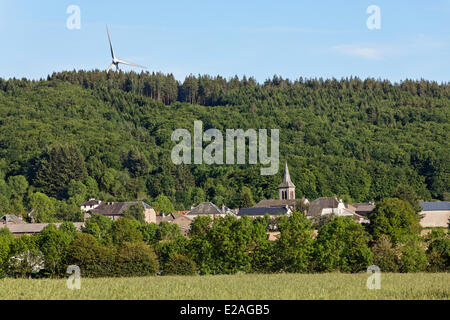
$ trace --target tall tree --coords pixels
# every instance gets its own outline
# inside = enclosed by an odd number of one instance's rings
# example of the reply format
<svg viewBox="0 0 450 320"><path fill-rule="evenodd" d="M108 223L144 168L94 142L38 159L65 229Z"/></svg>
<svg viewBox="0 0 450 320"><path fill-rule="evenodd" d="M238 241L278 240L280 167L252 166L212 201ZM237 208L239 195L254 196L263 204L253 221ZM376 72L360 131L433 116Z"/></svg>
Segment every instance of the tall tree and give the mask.
<svg viewBox="0 0 450 320"><path fill-rule="evenodd" d="M404 237L413 236L418 236L421 230L419 213L415 212L410 203L396 198L389 198L377 204L375 208L369 216L370 223L369 230L375 239L379 239L383 235L388 235L391 239L394 245L402 241Z"/></svg>
<svg viewBox="0 0 450 320"><path fill-rule="evenodd" d="M87 176L87 172L82 154L80 152L75 146L67 145L60 145L45 150L39 161L39 162L34 183L47 195L61 199L67 198L67 187L72 179L73 180L84 181Z"/></svg>

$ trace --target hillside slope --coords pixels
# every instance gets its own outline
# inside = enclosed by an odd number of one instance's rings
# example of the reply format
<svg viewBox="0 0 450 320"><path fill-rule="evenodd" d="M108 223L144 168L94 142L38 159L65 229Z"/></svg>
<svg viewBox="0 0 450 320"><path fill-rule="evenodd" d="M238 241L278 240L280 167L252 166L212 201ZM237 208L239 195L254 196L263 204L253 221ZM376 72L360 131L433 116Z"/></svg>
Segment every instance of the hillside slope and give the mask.
<svg viewBox="0 0 450 320"><path fill-rule="evenodd" d="M140 198L151 201L160 194L168 196L179 209L189 208L193 203L208 200L234 207L242 205L241 192L243 187L249 187L255 201L265 198L277 197L277 187L281 179L282 168L276 176L260 177L259 166L174 166L170 160L171 150L175 145L170 138L174 129L185 128L192 131L194 120L202 120L206 129L215 128L223 132L227 129L280 129L280 161L288 160L293 181L297 187L297 196L312 198L336 195L351 197L354 202L376 200L391 196L399 184L409 185L424 199L447 197L450 190L450 85L423 81L406 81L400 85L384 81L351 79L335 80L302 80L292 82L275 77L261 85L250 79L224 79L204 76L190 77L183 83L177 83L171 75L122 73L108 75L100 71L54 74L46 80L35 82L24 80L0 80L0 192L4 203L15 198L7 179L19 175L25 176L30 186L21 198L25 207L29 206L29 196L38 190L64 201L80 192L78 200L88 197L121 200ZM75 177L81 181L69 190L56 190L40 171L52 148L60 145L68 146L82 155L80 171L86 172L78 176L67 172L59 178L65 186Z"/></svg>

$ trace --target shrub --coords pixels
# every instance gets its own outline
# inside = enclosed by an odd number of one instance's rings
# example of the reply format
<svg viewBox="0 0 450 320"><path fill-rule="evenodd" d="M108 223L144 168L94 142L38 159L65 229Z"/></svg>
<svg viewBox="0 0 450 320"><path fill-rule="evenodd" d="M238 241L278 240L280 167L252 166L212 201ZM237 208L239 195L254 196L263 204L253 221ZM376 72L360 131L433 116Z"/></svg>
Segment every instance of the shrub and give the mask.
<svg viewBox="0 0 450 320"><path fill-rule="evenodd" d="M159 267L157 257L153 249L143 242L124 242L119 249L116 260L116 275L125 277L142 276L155 275L158 271Z"/></svg>
<svg viewBox="0 0 450 320"><path fill-rule="evenodd" d="M138 229L141 233L143 237L143 241L151 245L155 245L158 241L158 231L159 227L157 224L153 223L144 223L146 224L141 224Z"/></svg>
<svg viewBox="0 0 450 320"><path fill-rule="evenodd" d="M86 220L85 225L82 229L83 233L91 234L98 239L101 239L102 243L106 244L106 243L110 242L111 232L113 221L105 216L98 214L92 214L91 218Z"/></svg>
<svg viewBox="0 0 450 320"><path fill-rule="evenodd" d="M159 240L174 240L177 238L182 236L181 230L178 225L163 221L163 222L160 223L159 228L157 231L157 236Z"/></svg>
<svg viewBox="0 0 450 320"><path fill-rule="evenodd" d="M394 245L401 241L405 238L419 235L421 228L420 223L420 217L418 213L414 211L414 210L410 203L396 198L391 198L377 204L377 205L369 216L370 221L369 228L370 232L375 239L379 239L381 235L389 235Z"/></svg>
<svg viewBox="0 0 450 320"><path fill-rule="evenodd" d="M319 229L319 233L315 245L315 257L314 262L316 271L332 272L330 271L353 272L358 272L366 269L373 262L373 256L372 252L368 246L369 239L362 226L351 219L347 217L337 217L331 222Z"/></svg>
<svg viewBox="0 0 450 320"><path fill-rule="evenodd" d="M39 235L27 236L29 235L25 235L15 239L14 240L11 245L11 255L13 256L10 260L10 272L15 275L20 277L24 277L39 273L45 267L45 263L43 253L39 249L38 243Z"/></svg>
<svg viewBox="0 0 450 320"><path fill-rule="evenodd" d="M138 227L139 226L139 222L125 218L121 218L116 221L115 220L112 226L112 235L113 243L120 246L125 242L137 242L143 240L143 236Z"/></svg>
<svg viewBox="0 0 450 320"><path fill-rule="evenodd" d="M164 267L164 275L194 275L197 271L197 267L194 261L190 257L183 255L179 254L175 254L170 257Z"/></svg>
<svg viewBox="0 0 450 320"><path fill-rule="evenodd" d="M280 260L277 260L280 256L277 251L276 242L267 240L260 242L258 248L256 248L252 255L252 272L257 273L269 273L279 271L280 267Z"/></svg>
<svg viewBox="0 0 450 320"><path fill-rule="evenodd" d="M41 251L36 248L30 248L30 249L14 256L10 260L10 272L22 278L33 275L38 273L45 268L45 263L44 256Z"/></svg>
<svg viewBox="0 0 450 320"><path fill-rule="evenodd" d="M446 272L450 271L450 238L447 236L435 239L429 245L427 250L428 262L429 260L428 270L432 272Z"/></svg>
<svg viewBox="0 0 450 320"><path fill-rule="evenodd" d="M405 242L400 245L401 258L400 259L400 271L404 273L413 272L420 272L425 271L428 263L427 257L425 251L423 247L423 242L416 238L410 238Z"/></svg>
<svg viewBox="0 0 450 320"><path fill-rule="evenodd" d="M0 278L6 275L6 272L8 267L8 263L10 255L10 246L14 239L13 236L9 230L9 229L5 228L4 229L0 229Z"/></svg>
<svg viewBox="0 0 450 320"><path fill-rule="evenodd" d="M115 255L116 251L114 248L110 248L100 244L95 237L89 234L78 234L73 243L70 249L68 259L68 263L80 267L82 276L87 277L110 277L115 275Z"/></svg>
<svg viewBox="0 0 450 320"><path fill-rule="evenodd" d="M162 267L169 261L170 257L176 254L186 255L189 242L188 238L182 237L178 237L177 239L169 241L168 240L160 241L154 246L159 261Z"/></svg>
<svg viewBox="0 0 450 320"><path fill-rule="evenodd" d="M66 258L73 238L68 234L63 231L59 230L53 225L49 225L44 228L38 237L38 242L40 250L43 253L45 262L45 272L49 273L50 276L57 276L65 273L66 265Z"/></svg>
<svg viewBox="0 0 450 320"><path fill-rule="evenodd" d="M279 221L280 239L275 243L276 251L276 269L281 271L290 272L304 272L309 270L311 260L314 248L313 231L311 223L301 212L294 212L291 217L281 217Z"/></svg>
<svg viewBox="0 0 450 320"><path fill-rule="evenodd" d="M398 272L400 263L399 258L399 251L393 247L391 242L388 236L384 235L373 245L372 250L374 257L374 264L380 268L382 272Z"/></svg>

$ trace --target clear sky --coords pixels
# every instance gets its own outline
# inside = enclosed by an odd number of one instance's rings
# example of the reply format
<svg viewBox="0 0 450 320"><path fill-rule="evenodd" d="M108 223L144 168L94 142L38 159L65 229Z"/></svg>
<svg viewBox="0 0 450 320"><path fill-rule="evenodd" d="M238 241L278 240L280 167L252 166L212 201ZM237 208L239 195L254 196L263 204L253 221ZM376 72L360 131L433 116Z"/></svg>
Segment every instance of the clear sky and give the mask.
<svg viewBox="0 0 450 320"><path fill-rule="evenodd" d="M221 75L226 77L248 75L261 82L275 74L291 79L316 77L331 78L357 76L361 78L372 77L397 81L405 79L424 79L445 82L450 81L450 0L419 1L415 0L295 0L290 1L244 0L163 0L129 1L101 0L44 0L38 1L0 0L0 27L1 33L0 78L42 78L55 71L79 69L106 69L111 62L105 26L109 25L116 56L146 66L151 70L174 74L179 81L189 74ZM369 30L365 23L370 15L365 10L371 5L377 5L381 10L381 30ZM70 5L77 5L81 10L81 30L69 30L65 23L70 16L66 11ZM122 70L132 70L124 66Z"/></svg>

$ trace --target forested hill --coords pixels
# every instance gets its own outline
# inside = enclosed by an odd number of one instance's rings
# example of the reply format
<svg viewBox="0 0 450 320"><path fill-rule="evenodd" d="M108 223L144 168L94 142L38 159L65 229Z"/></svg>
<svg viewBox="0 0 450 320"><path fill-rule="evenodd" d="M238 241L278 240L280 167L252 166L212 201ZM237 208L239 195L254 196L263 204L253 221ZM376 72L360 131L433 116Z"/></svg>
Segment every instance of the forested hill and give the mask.
<svg viewBox="0 0 450 320"><path fill-rule="evenodd" d="M297 197L305 196L310 199L325 196L339 195L357 201L377 200L391 196L399 185L411 186L422 199L444 199L450 191L450 85L424 81L405 81L399 84L371 79L316 80L311 79L292 82L276 77L259 85L253 78L189 77L181 84L171 75L155 74L92 72L67 72L55 74L42 81L14 80L0 80L0 206L0 210L13 212L30 210L32 195L39 192L75 205L89 197L111 200L145 199L151 203L161 193L170 198L178 209L189 209L191 205L206 200L232 207L241 207L244 193L250 193L254 201L266 198L277 198L277 187L281 180L282 167L277 176L261 177L258 166L174 166L169 158L174 144L170 138L173 130L180 128L193 129L194 120L202 120L206 129L280 129L280 152L282 164L288 158L292 179L297 187Z"/></svg>

